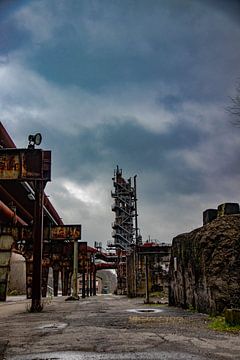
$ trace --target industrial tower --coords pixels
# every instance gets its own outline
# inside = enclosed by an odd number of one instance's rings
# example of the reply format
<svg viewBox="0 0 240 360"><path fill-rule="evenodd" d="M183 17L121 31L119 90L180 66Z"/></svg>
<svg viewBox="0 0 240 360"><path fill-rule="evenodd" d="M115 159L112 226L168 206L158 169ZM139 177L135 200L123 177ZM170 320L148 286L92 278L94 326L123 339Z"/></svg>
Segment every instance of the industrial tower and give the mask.
<svg viewBox="0 0 240 360"><path fill-rule="evenodd" d="M137 216L138 218L137 209L136 184L136 176L134 176L133 186L132 183L132 179L125 180L122 176L122 169L121 171L118 166L114 172L113 183L115 191L110 193L115 203L112 205L112 209L115 213L115 220L112 225L113 231L112 236L114 239L113 247L115 248L118 259L117 266L117 294L127 294L127 254L130 254L134 249L135 245L141 245L142 239L139 234Z"/></svg>
<svg viewBox="0 0 240 360"><path fill-rule="evenodd" d="M111 193L112 198L114 198L114 204L112 205L112 209L115 213L115 220L112 225L113 231L112 235L114 239L114 247L117 249L126 250L130 250L131 245L136 244L141 244L141 236L139 236L138 228L137 213L136 183L136 176L134 176L134 181L132 186L132 179L125 180L122 176L122 171L117 165L117 168L114 172L114 177L112 178L115 191Z"/></svg>

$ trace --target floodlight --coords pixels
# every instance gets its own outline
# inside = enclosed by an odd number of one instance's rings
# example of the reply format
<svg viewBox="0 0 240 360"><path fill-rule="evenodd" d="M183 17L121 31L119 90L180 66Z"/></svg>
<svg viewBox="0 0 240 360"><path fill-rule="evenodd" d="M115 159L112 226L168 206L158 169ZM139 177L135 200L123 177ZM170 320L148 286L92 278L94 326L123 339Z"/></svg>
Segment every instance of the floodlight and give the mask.
<svg viewBox="0 0 240 360"><path fill-rule="evenodd" d="M34 142L36 145L40 145L42 140L42 135L40 133L36 133L38 134L35 134L35 137Z"/></svg>
<svg viewBox="0 0 240 360"><path fill-rule="evenodd" d="M42 140L42 135L39 133L34 134L36 135L29 135L28 138L29 143L28 148L30 149L34 149L35 147L35 145L40 145Z"/></svg>

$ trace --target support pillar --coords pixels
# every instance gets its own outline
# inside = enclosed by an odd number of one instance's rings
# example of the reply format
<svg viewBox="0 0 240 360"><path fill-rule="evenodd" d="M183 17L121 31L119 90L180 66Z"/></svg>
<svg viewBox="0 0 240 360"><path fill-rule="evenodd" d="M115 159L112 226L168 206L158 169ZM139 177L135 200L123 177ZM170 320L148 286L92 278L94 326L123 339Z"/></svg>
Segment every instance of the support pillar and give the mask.
<svg viewBox="0 0 240 360"><path fill-rule="evenodd" d="M36 180L35 183L35 208L33 232L34 236L33 251L33 270L32 293L32 299L31 312L38 312L42 311L42 304L41 293L42 291L41 287L42 281L42 261L43 239L43 194L44 184L42 180Z"/></svg>
<svg viewBox="0 0 240 360"><path fill-rule="evenodd" d="M86 296L86 290L85 292L86 288L85 290L86 285L85 278L85 267L82 272L82 298L85 298Z"/></svg>
<svg viewBox="0 0 240 360"><path fill-rule="evenodd" d="M93 275L93 296L96 296L96 271L94 268Z"/></svg>
<svg viewBox="0 0 240 360"><path fill-rule="evenodd" d="M87 280L86 278L87 282L86 295L88 298L89 296L89 270L87 267Z"/></svg>
<svg viewBox="0 0 240 360"><path fill-rule="evenodd" d="M1 235L0 238L0 301L6 301L7 291L8 278L10 269L10 262L12 246L14 242L14 240L12 236L8 235Z"/></svg>
<svg viewBox="0 0 240 360"><path fill-rule="evenodd" d="M78 240L74 240L74 255L73 272L73 291L72 298L77 300L79 299L78 294L78 285L77 281L78 271Z"/></svg>
<svg viewBox="0 0 240 360"><path fill-rule="evenodd" d="M49 267L47 265L43 265L42 270L42 297L46 297L47 295L47 289L48 281Z"/></svg>
<svg viewBox="0 0 240 360"><path fill-rule="evenodd" d="M55 297L58 296L58 292L59 276L59 267L58 265L54 265L53 268L53 283L54 295Z"/></svg>
<svg viewBox="0 0 240 360"><path fill-rule="evenodd" d="M90 270L90 296L93 296L93 277L92 270Z"/></svg>
<svg viewBox="0 0 240 360"><path fill-rule="evenodd" d="M67 285L67 295L70 296L71 294L72 277L72 273L73 275L72 271L69 270L68 280Z"/></svg>
<svg viewBox="0 0 240 360"><path fill-rule="evenodd" d="M32 258L26 258L26 293L27 299L31 299L32 297L32 281L33 263Z"/></svg>
<svg viewBox="0 0 240 360"><path fill-rule="evenodd" d="M145 303L148 304L149 304L149 262L148 255L146 255L145 258L145 278L146 294Z"/></svg>
<svg viewBox="0 0 240 360"><path fill-rule="evenodd" d="M68 295L69 281L69 269L67 267L63 267L62 272L62 294L63 296L67 296Z"/></svg>

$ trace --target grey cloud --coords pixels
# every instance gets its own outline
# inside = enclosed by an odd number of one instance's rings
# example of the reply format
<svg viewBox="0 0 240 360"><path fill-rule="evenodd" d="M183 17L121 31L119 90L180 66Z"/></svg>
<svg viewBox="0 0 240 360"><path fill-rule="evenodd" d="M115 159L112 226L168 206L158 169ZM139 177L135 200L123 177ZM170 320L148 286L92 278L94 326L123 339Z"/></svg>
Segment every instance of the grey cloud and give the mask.
<svg viewBox="0 0 240 360"><path fill-rule="evenodd" d="M178 192L183 193L199 192L201 189L201 173L195 169L191 169L184 159L179 156L177 152L187 149L195 148L203 138L199 130L182 124L174 126L168 133L162 134L155 134L147 131L136 123L132 122L122 123L115 122L114 124L98 126L92 130L84 130L77 137L60 136L58 132L54 133L50 132L46 134L48 137L48 142L54 144L53 154L57 177L68 177L84 183L93 181L97 173L107 169L110 173L118 163L129 173L142 171L151 173L157 171L159 172L158 177L162 178L162 190L174 193ZM154 193L151 198L154 199Z"/></svg>
<svg viewBox="0 0 240 360"><path fill-rule="evenodd" d="M50 6L44 2L38 5L38 11L44 15L48 5L48 10L56 23L54 30L54 40L45 41L41 47L31 48L31 42L29 46L31 50L26 60L29 66L51 80L65 85L71 83L95 91L101 91L102 87L111 86L115 83L138 83L156 81L162 81L172 85L177 84L179 90L185 98L206 99L210 97L215 99L224 96L234 78L240 70L238 60L240 53L236 45L240 39L240 26L232 21L230 14L234 14L235 6L230 5L222 7L222 4L213 6L211 1L199 2L193 2L164 1L160 3L155 1L112 2L82 1L72 3L71 10L67 3L62 2L60 6Z"/></svg>
<svg viewBox="0 0 240 360"><path fill-rule="evenodd" d="M87 238L105 241L110 233L111 211L109 203L113 169L119 163L127 177L138 174L138 182L141 225L145 234L153 233L162 240L201 224L201 212L207 207L214 207L221 201L237 200L239 171L238 161L239 145L239 130L233 129L219 109L224 110L224 102L239 75L240 67L239 56L240 28L238 18L239 5L233 1L144 1L70 1L56 1L31 2L26 6L20 7L12 15L0 19L0 27L7 30L8 44L1 49L3 58L8 52L10 64L1 93L3 105L1 116L6 116L8 129L17 145L27 146L27 134L41 131L43 136L43 147L52 150L52 183L48 185L52 200L67 222L81 221L88 232ZM109 195L103 202L103 208L96 214L96 209L73 196L63 185L69 179L82 189L98 181ZM166 126L158 127L164 120L168 117Z"/></svg>

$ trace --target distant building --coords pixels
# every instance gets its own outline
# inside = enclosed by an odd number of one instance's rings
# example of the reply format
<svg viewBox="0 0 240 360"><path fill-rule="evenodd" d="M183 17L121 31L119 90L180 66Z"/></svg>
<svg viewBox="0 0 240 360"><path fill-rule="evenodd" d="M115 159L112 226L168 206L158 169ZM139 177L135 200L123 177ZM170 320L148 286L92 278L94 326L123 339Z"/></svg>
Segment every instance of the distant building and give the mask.
<svg viewBox="0 0 240 360"><path fill-rule="evenodd" d="M129 297L144 296L146 293L146 276L148 276L148 287L149 293L159 292L166 296L168 293L169 280L168 275L171 251L171 245L163 243L159 244L155 242L147 242L142 245L133 248L132 252L127 255L127 293Z"/></svg>

